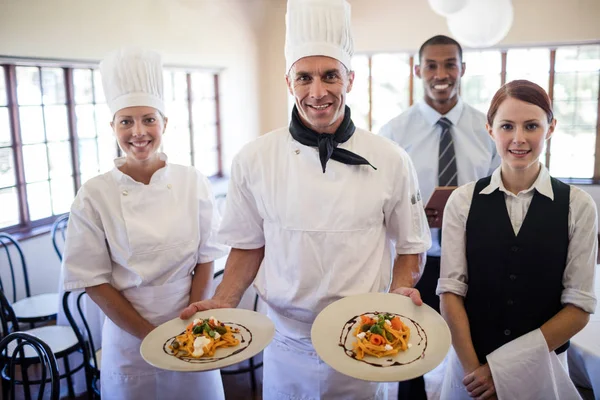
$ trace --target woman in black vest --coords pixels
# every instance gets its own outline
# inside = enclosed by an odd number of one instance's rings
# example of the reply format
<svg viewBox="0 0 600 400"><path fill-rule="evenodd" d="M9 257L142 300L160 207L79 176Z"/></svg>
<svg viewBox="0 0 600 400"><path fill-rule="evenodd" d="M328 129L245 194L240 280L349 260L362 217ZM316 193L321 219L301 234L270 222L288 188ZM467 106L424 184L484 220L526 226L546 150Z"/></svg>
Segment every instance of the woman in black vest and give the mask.
<svg viewBox="0 0 600 400"><path fill-rule="evenodd" d="M487 128L502 158L502 164L491 176L458 188L450 198L444 212L441 272L437 292L441 297L441 310L452 332L453 344L441 398L457 399L474 397L480 399L497 398L579 398L566 373L566 352L570 338L586 325L596 306L593 286L597 252L597 211L592 198L585 192L551 177L539 158L556 125L549 97L541 87L529 81L521 80L507 83L495 94L487 115Z"/></svg>

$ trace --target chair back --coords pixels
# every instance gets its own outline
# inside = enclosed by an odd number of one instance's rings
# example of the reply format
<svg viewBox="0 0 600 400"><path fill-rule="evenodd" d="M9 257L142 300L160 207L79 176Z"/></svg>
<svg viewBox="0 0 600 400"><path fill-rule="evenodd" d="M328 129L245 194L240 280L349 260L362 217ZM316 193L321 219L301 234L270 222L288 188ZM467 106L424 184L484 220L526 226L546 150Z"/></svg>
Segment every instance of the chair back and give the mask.
<svg viewBox="0 0 600 400"><path fill-rule="evenodd" d="M26 297L30 297L30 289L26 263L25 262L25 258L21 247L16 239L12 236L8 234L0 232L0 259L6 258L9 269L11 275L13 303L17 301L16 269L20 263L24 284ZM1 277L0 280L0 290L4 292L5 290ZM14 246L14 250L16 250L16 257L13 251L11 251L11 246ZM4 264L1 261L0 264Z"/></svg>
<svg viewBox="0 0 600 400"><path fill-rule="evenodd" d="M66 229L68 224L69 212L56 219L52 226L51 231L51 237L53 246L58 257L61 262L62 260L62 254L63 248L66 238Z"/></svg>
<svg viewBox="0 0 600 400"><path fill-rule="evenodd" d="M24 347L29 346L36 352L38 361L41 368L41 376L38 396L38 400L45 398L44 393L47 381L50 383L50 400L58 400L60 396L60 380L58 367L56 358L47 344L40 339L24 332L13 332L0 341L0 355L3 366L2 371L3 375L7 372L9 380L2 383L4 385L8 385L9 399L16 399L16 394L15 385L17 382L16 367L32 363L31 359L24 360ZM16 346L11 346L12 354L8 354L8 348L11 343L16 341ZM6 393L6 388L2 388L5 395Z"/></svg>
<svg viewBox="0 0 600 400"><path fill-rule="evenodd" d="M0 326L1 330L0 334L0 338L7 336L11 333L19 330L19 327L17 319L12 307L5 295L4 292L0 291Z"/></svg>

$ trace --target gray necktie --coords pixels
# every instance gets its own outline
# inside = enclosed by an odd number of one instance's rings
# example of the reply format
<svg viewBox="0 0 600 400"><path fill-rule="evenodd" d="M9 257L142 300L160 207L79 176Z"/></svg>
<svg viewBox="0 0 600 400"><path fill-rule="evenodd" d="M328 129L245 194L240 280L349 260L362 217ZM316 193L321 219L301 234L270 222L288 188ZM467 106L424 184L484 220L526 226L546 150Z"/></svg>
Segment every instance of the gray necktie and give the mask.
<svg viewBox="0 0 600 400"><path fill-rule="evenodd" d="M440 139L439 150L438 179L438 186L457 186L457 171L456 160L452 136L450 130L452 123L447 118L443 117L436 123L442 127L442 131Z"/></svg>

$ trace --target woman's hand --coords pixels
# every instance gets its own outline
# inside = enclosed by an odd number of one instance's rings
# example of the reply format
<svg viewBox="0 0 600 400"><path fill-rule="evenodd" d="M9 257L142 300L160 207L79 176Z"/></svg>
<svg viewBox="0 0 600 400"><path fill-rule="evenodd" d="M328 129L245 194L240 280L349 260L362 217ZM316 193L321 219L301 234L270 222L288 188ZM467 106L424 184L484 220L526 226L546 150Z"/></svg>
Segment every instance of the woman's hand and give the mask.
<svg viewBox="0 0 600 400"><path fill-rule="evenodd" d="M202 311L221 308L235 308L236 305L232 305L224 301L218 299L212 298L192 303L187 307L180 313L180 319L187 319L197 312Z"/></svg>
<svg viewBox="0 0 600 400"><path fill-rule="evenodd" d="M488 364L484 364L465 376L463 382L470 396L479 400L491 399L496 398L496 392L491 371Z"/></svg>

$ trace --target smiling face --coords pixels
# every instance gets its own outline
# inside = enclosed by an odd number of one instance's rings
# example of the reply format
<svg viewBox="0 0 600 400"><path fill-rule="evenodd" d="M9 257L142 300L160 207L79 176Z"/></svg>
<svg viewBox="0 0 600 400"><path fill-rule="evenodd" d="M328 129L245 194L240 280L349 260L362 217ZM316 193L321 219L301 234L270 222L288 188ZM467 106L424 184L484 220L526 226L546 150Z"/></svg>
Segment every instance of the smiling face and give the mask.
<svg viewBox="0 0 600 400"><path fill-rule="evenodd" d="M116 135L120 147L126 155L127 160L135 163L146 162L150 162L156 160L158 156L158 151L162 142L162 136L166 128L167 120L155 108L143 106L137 106L135 107L130 107L119 110L115 115L111 125Z"/></svg>
<svg viewBox="0 0 600 400"><path fill-rule="evenodd" d="M538 106L512 97L507 97L499 106L493 120L492 126L486 125L489 133L494 140L498 151L502 159L502 171L521 172L533 171L537 174L539 163L539 158L543 150L545 141L551 137L556 125L555 118L549 124L548 116L544 110Z"/></svg>
<svg viewBox="0 0 600 400"><path fill-rule="evenodd" d="M465 66L460 57L459 48L453 44L437 44L435 45L428 45L423 48L420 65L415 66L415 74L423 81L425 99L426 103L442 114L446 113L457 103L459 94L460 80L465 71Z"/></svg>
<svg viewBox="0 0 600 400"><path fill-rule="evenodd" d="M345 102L346 94L351 90L354 78L354 72L346 70L345 66L338 60L323 56L310 56L298 60L291 68L285 79L290 93L295 97L295 103L302 121L309 128L320 133L334 133L341 123L345 113Z"/></svg>

